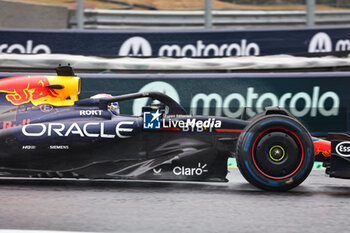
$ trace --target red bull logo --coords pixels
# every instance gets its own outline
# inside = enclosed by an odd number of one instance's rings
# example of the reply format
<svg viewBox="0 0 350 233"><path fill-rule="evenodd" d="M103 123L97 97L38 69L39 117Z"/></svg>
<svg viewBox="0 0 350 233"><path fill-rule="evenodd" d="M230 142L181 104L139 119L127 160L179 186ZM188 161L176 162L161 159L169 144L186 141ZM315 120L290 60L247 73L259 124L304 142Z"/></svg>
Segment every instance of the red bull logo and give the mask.
<svg viewBox="0 0 350 233"><path fill-rule="evenodd" d="M331 155L331 142L324 140L319 140L312 142L314 143L315 155L317 155L321 152L324 157L330 157Z"/></svg>
<svg viewBox="0 0 350 233"><path fill-rule="evenodd" d="M2 129L10 128L18 126L21 126L30 124L30 119L23 119L22 122L21 122L18 124L15 123L17 122L9 121L3 121L2 124Z"/></svg>
<svg viewBox="0 0 350 233"><path fill-rule="evenodd" d="M58 95L56 91L46 86L50 85L48 78L44 76L16 76L18 77L7 78L0 81L0 92L10 93L6 95L6 99L10 102L15 105L25 104L30 102L35 105L37 100L42 100L48 97L55 97Z"/></svg>

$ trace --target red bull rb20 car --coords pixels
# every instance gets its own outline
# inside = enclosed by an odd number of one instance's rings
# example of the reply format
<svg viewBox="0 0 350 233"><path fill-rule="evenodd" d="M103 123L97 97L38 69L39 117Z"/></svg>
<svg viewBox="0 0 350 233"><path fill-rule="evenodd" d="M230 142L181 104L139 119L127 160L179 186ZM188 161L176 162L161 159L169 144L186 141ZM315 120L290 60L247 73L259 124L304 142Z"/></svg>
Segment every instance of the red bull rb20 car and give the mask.
<svg viewBox="0 0 350 233"><path fill-rule="evenodd" d="M225 117L188 115L184 108L167 95L157 92L134 93L117 96L104 95L86 99L78 100L80 89L80 79L76 77L70 67L58 67L58 76L18 76L0 80L0 97L1 101L0 116L0 177L42 178L62 178L150 180L226 182L228 157L235 157L242 175L252 184L265 190L284 191L295 187L304 181L311 171L315 157L326 161L329 167L327 171L333 176L338 177L349 178L349 167L344 169L344 161L336 161L334 166L329 158L331 146L330 142L312 138L306 128L286 110L276 107L267 108L265 112L248 120L233 119ZM138 116L124 115L119 112L118 102L132 100L138 98L151 98L161 103L142 107L142 115ZM349 144L343 143L332 147L344 150L343 155L335 156L341 160L348 160Z"/></svg>

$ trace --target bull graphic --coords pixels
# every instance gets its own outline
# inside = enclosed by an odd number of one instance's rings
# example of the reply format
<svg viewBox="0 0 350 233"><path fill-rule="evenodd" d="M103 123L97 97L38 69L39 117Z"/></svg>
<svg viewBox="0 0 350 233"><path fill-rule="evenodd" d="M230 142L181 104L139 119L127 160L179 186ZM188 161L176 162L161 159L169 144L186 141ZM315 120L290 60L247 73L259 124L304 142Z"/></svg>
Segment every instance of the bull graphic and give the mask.
<svg viewBox="0 0 350 233"><path fill-rule="evenodd" d="M55 90L46 86L50 85L48 78L44 76L18 76L16 77L8 78L0 80L0 92L10 93L6 95L6 99L14 105L18 105L27 103L32 102L34 105L33 101L50 96L55 98L58 94Z"/></svg>

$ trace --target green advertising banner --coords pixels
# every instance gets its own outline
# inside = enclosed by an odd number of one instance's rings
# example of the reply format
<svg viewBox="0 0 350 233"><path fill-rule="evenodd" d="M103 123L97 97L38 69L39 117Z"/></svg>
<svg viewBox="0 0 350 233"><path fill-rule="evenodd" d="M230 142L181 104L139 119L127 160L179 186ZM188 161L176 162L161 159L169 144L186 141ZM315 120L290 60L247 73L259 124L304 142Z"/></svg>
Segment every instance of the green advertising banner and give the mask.
<svg viewBox="0 0 350 233"><path fill-rule="evenodd" d="M350 132L348 121L350 94L347 89L350 84L350 73L343 73L297 73L263 74L161 74L105 75L94 75L90 74L82 75L82 90L81 97L88 97L100 93L106 93L114 95L148 91L159 91L167 94L183 105L190 115L211 115L241 118L245 108L246 117L251 117L258 113L263 112L266 106L280 106L286 108L306 126L314 136L327 136L327 132ZM143 99L120 103L122 114L129 114L140 115L142 106L150 105L151 100Z"/></svg>
<svg viewBox="0 0 350 233"><path fill-rule="evenodd" d="M235 158L229 158L228 161L228 167L237 167L237 163ZM325 168L324 166L323 168L323 163L321 162L314 162L313 169L320 169L324 170Z"/></svg>

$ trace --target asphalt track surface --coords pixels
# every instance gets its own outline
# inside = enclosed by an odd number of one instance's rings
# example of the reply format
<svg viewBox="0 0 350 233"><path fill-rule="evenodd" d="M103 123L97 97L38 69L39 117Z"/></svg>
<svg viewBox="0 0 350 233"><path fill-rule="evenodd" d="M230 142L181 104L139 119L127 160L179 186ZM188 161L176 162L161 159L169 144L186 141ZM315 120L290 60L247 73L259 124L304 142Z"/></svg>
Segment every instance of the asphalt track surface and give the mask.
<svg viewBox="0 0 350 233"><path fill-rule="evenodd" d="M236 168L230 168L229 183L162 183L140 182L52 182L15 182L1 181L0 188L0 229L45 230L101 232L172 232L176 233L185 232L267 232L271 233L292 232L349 232L350 228L350 180L332 179L325 176L323 170L314 170L305 182L294 190L284 193L265 192L257 189L247 183Z"/></svg>

